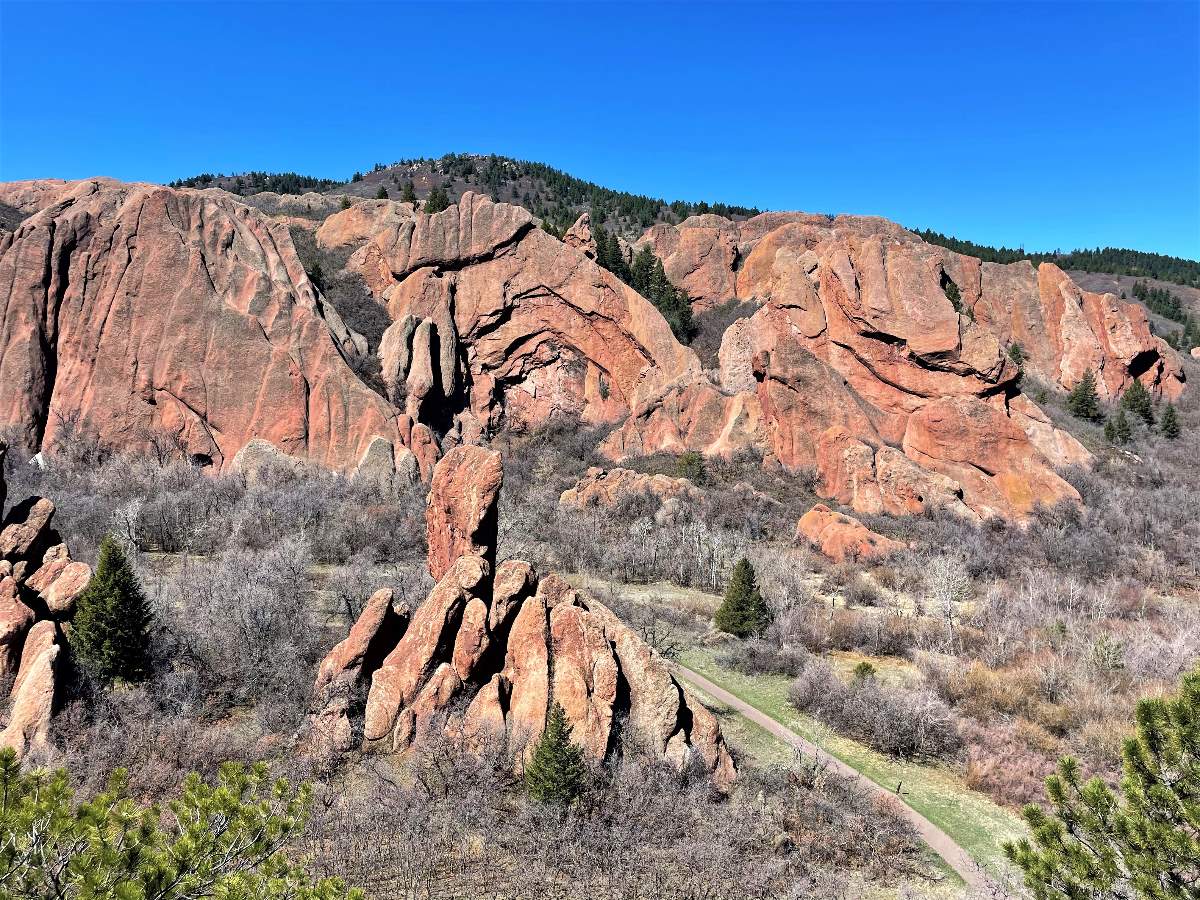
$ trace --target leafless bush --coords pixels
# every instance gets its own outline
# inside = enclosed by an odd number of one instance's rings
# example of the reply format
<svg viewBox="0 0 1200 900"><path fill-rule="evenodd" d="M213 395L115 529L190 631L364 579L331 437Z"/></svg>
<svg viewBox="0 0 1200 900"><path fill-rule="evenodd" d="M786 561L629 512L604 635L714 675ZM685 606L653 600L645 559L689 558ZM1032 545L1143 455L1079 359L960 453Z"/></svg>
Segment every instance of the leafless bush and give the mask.
<svg viewBox="0 0 1200 900"><path fill-rule="evenodd" d="M810 655L799 646L780 646L770 641L758 639L731 643L718 658L718 662L721 666L750 675L778 675L797 676L803 671Z"/></svg>
<svg viewBox="0 0 1200 900"><path fill-rule="evenodd" d="M956 718L949 707L928 690L914 690L885 684L872 675L857 676L847 685L823 662L814 660L807 664L789 690L789 702L798 709L816 716L826 723L882 752L905 758L934 759L953 757L961 747Z"/></svg>

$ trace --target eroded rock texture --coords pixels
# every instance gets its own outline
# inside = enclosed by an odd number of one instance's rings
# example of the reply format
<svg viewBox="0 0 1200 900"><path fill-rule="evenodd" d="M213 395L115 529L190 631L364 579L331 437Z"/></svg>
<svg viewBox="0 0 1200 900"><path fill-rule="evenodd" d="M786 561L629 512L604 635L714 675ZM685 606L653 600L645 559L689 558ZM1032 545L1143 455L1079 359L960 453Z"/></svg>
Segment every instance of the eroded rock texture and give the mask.
<svg viewBox="0 0 1200 900"><path fill-rule="evenodd" d="M1054 471L1060 466L1091 463L1091 455L1021 394L1013 344L1020 344L1026 371L1070 389L1088 367L1099 374L1107 397L1116 398L1136 377L1167 398L1177 396L1185 384L1178 357L1150 333L1140 307L1082 291L1053 266L992 265L925 243L895 224L872 218L766 214L738 224L712 216L694 217L677 226L655 225L642 240L666 258L668 272L691 292L699 310L732 299L760 303L758 312L729 326L720 347L719 384L701 379L675 383L636 411L602 448L613 459L662 451L694 450L721 456L749 447L765 452L765 463L789 470L816 468L822 495L869 513L911 514L933 506L975 516L1021 517L1035 506L1079 497Z"/></svg>
<svg viewBox="0 0 1200 900"><path fill-rule="evenodd" d="M1026 515L1035 504L1079 499L1055 469L1092 461L1089 453L1021 394L1013 347L1020 345L1026 372L1069 389L1090 367L1107 399L1115 398L1136 378L1166 398L1178 397L1185 380L1178 356L1151 334L1141 307L1080 289L1053 265L993 265L925 243L893 222L869 217L768 213L740 223L709 215L651 228L641 240L663 258L667 272L703 309L731 300L756 302L757 312L730 325L721 342L718 370L705 372L651 304L595 263L590 223L583 216L559 242L524 210L468 193L457 204L432 216L391 200L357 201L343 211L333 198L249 198L275 220L232 195L94 180L25 182L0 185L0 200L32 215L0 240L0 424L16 425L32 448L52 443L62 423L79 421L116 446L135 446L165 433L196 460L248 472L294 457L376 479L430 477L444 450L480 442L503 427L533 428L557 418L619 426L601 448L613 460L662 451L726 455L753 449L773 468L817 470L823 495L868 513L912 514L935 506L973 517ZM360 278L389 324L376 349L383 397L354 373L371 369L364 338L348 329L304 274L284 221L313 230L317 245L348 258L345 275Z"/></svg>
<svg viewBox="0 0 1200 900"><path fill-rule="evenodd" d="M54 505L47 499L34 497L16 504L4 515L5 483L3 465L6 447L0 442L0 679L12 679L9 695L0 702L0 747L11 747L19 757L48 748L49 729L57 697L60 656L63 651L62 624L72 617L75 601L91 580L92 570L87 564L73 561L52 524Z"/></svg>
<svg viewBox="0 0 1200 900"><path fill-rule="evenodd" d="M17 427L26 443L37 449L51 443L62 422L77 420L95 430L103 441L125 447L147 443L152 434L171 435L193 459L222 467L253 438L264 439L285 453L340 469L353 469L377 438L398 449L412 443L413 424L355 377L346 360L358 351L350 332L309 281L295 253L287 228L217 190L203 192L93 180L69 183L3 185L0 200L39 208L13 232L0 237L0 422Z"/></svg>
<svg viewBox="0 0 1200 900"><path fill-rule="evenodd" d="M513 559L494 566L494 533L481 547L477 530L471 540L448 540L437 532L447 524L494 519L499 482L490 475L496 455L479 447L460 447L439 462L433 481L441 514L429 516L429 546L453 550L453 559L431 549L430 570L441 577L426 601L382 644L377 640L389 615L390 595L376 594L347 639L322 662L317 679L318 710L312 719L322 734L334 737L337 749L347 749L355 729L353 704L329 693L336 681L370 684L362 716L361 737L367 749L402 753L435 733L476 748L505 748L521 761L543 730L551 703L562 705L573 728L573 738L596 761L621 751L624 740L678 766L700 765L725 789L736 773L716 719L675 679L666 663L608 609L555 574L539 578L527 563Z"/></svg>

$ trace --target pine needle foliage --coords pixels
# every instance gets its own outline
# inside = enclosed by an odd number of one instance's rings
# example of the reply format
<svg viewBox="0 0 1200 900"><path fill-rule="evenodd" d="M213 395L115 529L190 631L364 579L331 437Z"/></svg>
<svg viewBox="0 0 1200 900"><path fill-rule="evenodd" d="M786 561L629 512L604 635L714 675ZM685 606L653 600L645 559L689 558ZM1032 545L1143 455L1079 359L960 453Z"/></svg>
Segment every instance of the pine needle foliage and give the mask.
<svg viewBox="0 0 1200 900"><path fill-rule="evenodd" d="M361 891L348 891L337 880L314 881L285 855L286 846L304 828L312 796L307 784L295 789L284 780L270 780L264 764L249 767L227 762L211 784L194 773L185 780L181 793L164 808L141 805L129 797L126 771L117 769L105 790L92 799L76 804L66 771L23 771L11 749L0 750L0 897L36 900L236 900L362 900Z"/></svg>
<svg viewBox="0 0 1200 900"><path fill-rule="evenodd" d="M770 623L771 618L769 608L757 586L756 577L753 567L746 558L742 558L735 567L726 591L724 599L715 616L714 623L719 630L743 638L759 633Z"/></svg>
<svg viewBox="0 0 1200 900"><path fill-rule="evenodd" d="M70 638L72 648L85 667L101 680L140 681L150 673L150 631L152 612L132 566L118 542L110 535L102 540L96 573L78 600Z"/></svg>
<svg viewBox="0 0 1200 900"><path fill-rule="evenodd" d="M1200 672L1200 667L1184 677L1179 695L1171 698L1146 698L1136 706L1135 731L1123 747L1123 775L1119 790L1113 791L1098 777L1083 782L1078 761L1069 757L1060 760L1057 773L1045 782L1050 811L1033 804L1022 811L1033 837L1005 844L1006 855L1019 866L1035 900L1074 900L1078 898L1130 898L1134 900L1194 900L1200 896Z"/></svg>
<svg viewBox="0 0 1200 900"><path fill-rule="evenodd" d="M586 773L581 748L571 740L572 728L561 705L556 702L552 706L546 727L539 739L525 773L525 782L528 793L536 801L550 805L569 806L579 797L585 785Z"/></svg>

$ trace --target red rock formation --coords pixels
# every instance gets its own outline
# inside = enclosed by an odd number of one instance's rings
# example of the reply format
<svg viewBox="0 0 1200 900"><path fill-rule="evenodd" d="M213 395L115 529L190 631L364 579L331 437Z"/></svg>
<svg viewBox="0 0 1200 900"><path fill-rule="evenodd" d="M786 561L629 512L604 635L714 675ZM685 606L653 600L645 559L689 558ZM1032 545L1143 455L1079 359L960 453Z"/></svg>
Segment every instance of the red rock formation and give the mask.
<svg viewBox="0 0 1200 900"><path fill-rule="evenodd" d="M105 441L122 446L143 444L150 433L170 433L194 456L224 467L251 438L263 438L286 453L340 469L353 469L376 437L400 449L404 427L397 412L356 378L344 358L356 352L350 333L311 285L295 253L287 230L220 191L202 192L94 180L49 186L35 201L40 210L0 240L0 424L16 426L31 448L53 441L60 416L78 417ZM33 188L7 185L0 197L30 194Z"/></svg>
<svg viewBox="0 0 1200 900"><path fill-rule="evenodd" d="M363 720L363 741L367 748L401 753L434 734L443 734L472 748L503 746L520 762L544 729L550 703L561 703L573 727L573 739L594 759L601 760L619 749L618 727L624 727L640 744L682 768L694 757L710 772L718 786L726 789L736 773L715 719L674 679L666 663L606 608L553 574L539 580L527 563L511 560L500 564L493 578L486 558L495 554L495 535L439 540L434 533L446 523L480 522L494 517L499 481L499 462L492 452L476 447L459 447L443 458L434 474L431 495L439 495L438 514L430 517L431 572L444 571L436 587L372 674ZM317 690L324 691L336 672L353 671L365 636L378 634L381 602L372 601L347 640L328 656L318 675ZM348 702L327 703L313 716L313 728L336 750L346 750L355 710Z"/></svg>
<svg viewBox="0 0 1200 900"><path fill-rule="evenodd" d="M503 468L499 452L464 446L450 451L436 467L428 499L426 511L429 571L434 580L440 580L456 559L464 555L477 555L486 561L490 570L493 566L497 534L497 500L503 478Z"/></svg>
<svg viewBox="0 0 1200 900"><path fill-rule="evenodd" d="M659 226L646 235L662 251L677 255L676 264L711 285L722 281L711 269L724 267L733 253L703 255L686 264L689 247L709 247L716 231L737 243L739 265L733 294L708 294L705 303L733 298L763 302L757 313L730 326L720 348L720 388L702 381L678 382L639 408L601 447L612 460L659 451L697 450L710 455L728 455L745 447L763 451L767 465L818 469L821 493L865 512L914 513L930 507L948 507L966 515L1024 516L1036 502L1048 504L1078 496L1054 471L1055 466L1091 463L1090 454L1019 393L1017 367L1007 353L1012 334L1000 325L994 299L1003 295L1006 311L1025 315L1039 294L1032 283L1022 285L1013 267L992 267L932 245L883 220L771 214L737 224L689 220L670 238L671 226ZM1169 395L1182 383L1171 375L1171 354L1148 339L1136 322L1137 312L1091 302L1089 336L1104 332L1096 357L1113 370L1137 374ZM939 404L938 427L970 435L986 415L1013 443L972 441L973 465L986 476L973 475L947 441L929 442L923 450L906 437L925 408Z"/></svg>
<svg viewBox="0 0 1200 900"><path fill-rule="evenodd" d="M624 500L635 497L652 497L662 502L671 499L700 502L705 494L686 478L674 478L661 474L651 475L620 468L608 470L592 466L574 487L563 492L559 499L560 504L578 509L584 509L590 506L612 507Z"/></svg>
<svg viewBox="0 0 1200 900"><path fill-rule="evenodd" d="M855 518L835 512L823 504L817 504L802 516L797 524L796 539L806 539L830 559L840 562L848 559L864 561L886 556L905 548L906 544L885 537L867 528Z"/></svg>
<svg viewBox="0 0 1200 900"><path fill-rule="evenodd" d="M503 424L533 426L564 413L588 422L613 422L671 382L700 372L696 354L678 344L657 309L585 255L541 230L525 210L466 193L456 205L434 215L412 214L398 204L359 211L361 204L328 219L317 235L327 246L357 246L348 267L361 275L394 319L381 348L382 375L389 384L405 388L407 413L448 433L452 442L471 441Z"/></svg>
<svg viewBox="0 0 1200 900"><path fill-rule="evenodd" d="M19 757L46 748L56 696L56 676L60 652L60 624L72 615L75 597L82 592L92 575L89 565L71 561L67 550L52 527L53 503L35 496L17 504L4 516L0 516L0 677L14 677L7 716L0 717L0 747L11 747ZM3 463L6 447L0 442L0 499L6 494Z"/></svg>

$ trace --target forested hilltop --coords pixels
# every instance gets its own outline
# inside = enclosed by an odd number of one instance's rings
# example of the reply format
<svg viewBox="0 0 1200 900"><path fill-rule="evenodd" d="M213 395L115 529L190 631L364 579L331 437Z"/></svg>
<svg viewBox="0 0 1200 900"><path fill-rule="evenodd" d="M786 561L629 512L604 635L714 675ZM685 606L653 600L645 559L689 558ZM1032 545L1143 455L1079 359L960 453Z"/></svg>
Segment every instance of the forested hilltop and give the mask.
<svg viewBox="0 0 1200 900"><path fill-rule="evenodd" d="M927 242L987 261L1005 264L1027 259L1036 264L1045 261L1052 262L1063 269L1153 278L1187 286L1200 287L1200 262L1183 258L1120 248L1075 249L1069 252L1030 252L1023 248L993 247L952 237L927 229L913 231Z"/></svg>
<svg viewBox="0 0 1200 900"><path fill-rule="evenodd" d="M375 163L368 172L356 172L345 182L301 176L293 173L204 174L171 182L172 187L217 187L243 195L267 191L298 193L307 191L347 193L367 197L426 200L436 191L454 203L466 191L487 194L492 200L522 205L560 235L586 210L594 220L625 236L634 237L656 222L677 223L692 215L711 213L730 218L746 218L760 213L758 208L704 201L667 200L612 189L581 179L542 163L512 159L503 156L450 153L438 159L417 158Z"/></svg>

